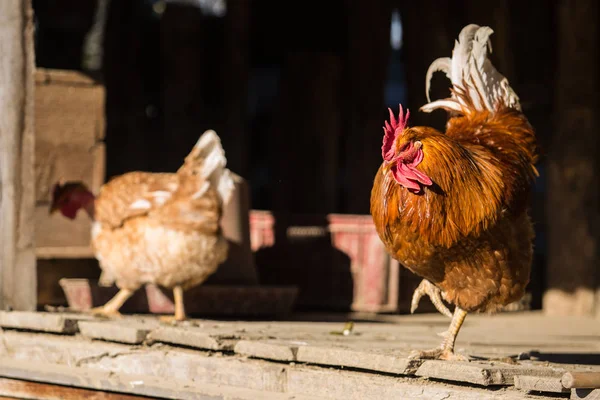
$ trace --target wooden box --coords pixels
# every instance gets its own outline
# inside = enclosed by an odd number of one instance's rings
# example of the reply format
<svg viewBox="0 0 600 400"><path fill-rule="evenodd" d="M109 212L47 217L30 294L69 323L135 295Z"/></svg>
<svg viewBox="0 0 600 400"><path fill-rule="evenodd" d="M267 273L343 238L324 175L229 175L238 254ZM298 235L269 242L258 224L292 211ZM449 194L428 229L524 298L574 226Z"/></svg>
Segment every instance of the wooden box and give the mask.
<svg viewBox="0 0 600 400"><path fill-rule="evenodd" d="M105 88L83 74L73 71L37 69L35 79L35 129L36 139L35 168L36 190L36 251L38 258L79 258L92 257L90 246L90 221L85 213L80 213L75 221L68 220L60 215L49 216L52 186L60 179L69 180L81 180L95 193L104 182L105 166L104 128L105 124L104 114Z"/></svg>

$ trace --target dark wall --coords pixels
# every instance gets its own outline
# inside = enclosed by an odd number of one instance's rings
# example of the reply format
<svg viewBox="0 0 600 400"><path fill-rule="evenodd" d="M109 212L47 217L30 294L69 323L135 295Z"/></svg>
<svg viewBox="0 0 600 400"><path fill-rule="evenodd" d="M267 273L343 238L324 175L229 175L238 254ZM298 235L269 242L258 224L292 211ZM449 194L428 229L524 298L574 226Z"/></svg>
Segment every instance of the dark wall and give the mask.
<svg viewBox="0 0 600 400"><path fill-rule="evenodd" d="M442 111L429 116L415 111L425 102L424 79L427 68L435 58L450 55L456 35L464 25L471 22L493 26L494 63L507 76L522 100L523 108L537 130L541 147L540 173L532 206L538 236L532 286L539 306L545 279L544 273L546 232L546 150L552 141L556 112L556 66L559 59L556 1L513 2L505 0L488 3L473 0L367 1L351 0L284 2L273 0L231 1L225 17L214 16L192 6L169 4L164 12L156 0L112 0L106 22L103 69L94 75L105 83L107 91L107 171L108 177L131 170L174 171L202 131L213 127L222 137L232 170L251 180L253 207L285 213L367 213L372 178L380 162L381 126L387 114L386 98L406 98L405 106L412 110L412 123L443 128L446 118ZM37 65L55 68L80 69L83 38L93 22L95 3L70 0L33 1L38 20ZM391 10L399 9L403 25L403 45L400 51L392 52L389 37ZM448 94L448 83L441 73L434 80L432 98Z"/></svg>

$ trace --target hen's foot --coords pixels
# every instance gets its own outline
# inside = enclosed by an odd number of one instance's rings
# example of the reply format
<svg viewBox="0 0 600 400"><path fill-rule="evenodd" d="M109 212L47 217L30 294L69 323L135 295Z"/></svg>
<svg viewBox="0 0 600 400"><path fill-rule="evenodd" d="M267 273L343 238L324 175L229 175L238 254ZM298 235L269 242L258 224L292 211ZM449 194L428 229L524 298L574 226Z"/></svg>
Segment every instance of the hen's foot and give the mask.
<svg viewBox="0 0 600 400"><path fill-rule="evenodd" d="M133 293L133 291L126 289L121 289L113 298L101 307L93 308L87 312L93 315L108 318L122 318L122 316L119 312L119 310L125 302Z"/></svg>
<svg viewBox="0 0 600 400"><path fill-rule="evenodd" d="M186 320L186 316L184 304L183 299L183 290L181 286L175 286L173 289L174 299L174 303L175 311L174 315L168 315L160 317L160 321L167 323L174 324L178 322Z"/></svg>
<svg viewBox="0 0 600 400"><path fill-rule="evenodd" d="M171 324L175 324L178 322L185 321L186 319L185 314L183 317L174 315L164 315L159 317L160 322Z"/></svg>
<svg viewBox="0 0 600 400"><path fill-rule="evenodd" d="M435 349L420 351L416 350L410 353L408 357L410 359L426 359L435 360L458 361L469 361L468 357L454 352L450 350L446 349L438 348L433 348Z"/></svg>
<svg viewBox="0 0 600 400"><path fill-rule="evenodd" d="M414 313L417 309L420 301L423 296L427 295L431 300L436 309L442 314L452 319L453 314L446 306L443 302L441 296L441 290L434 285L430 281L423 279L415 291L414 291L411 303L411 313Z"/></svg>
<svg viewBox="0 0 600 400"><path fill-rule="evenodd" d="M88 313L94 316L112 319L121 319L124 317L123 316L119 311L107 308L103 306L102 307L98 307L90 309Z"/></svg>

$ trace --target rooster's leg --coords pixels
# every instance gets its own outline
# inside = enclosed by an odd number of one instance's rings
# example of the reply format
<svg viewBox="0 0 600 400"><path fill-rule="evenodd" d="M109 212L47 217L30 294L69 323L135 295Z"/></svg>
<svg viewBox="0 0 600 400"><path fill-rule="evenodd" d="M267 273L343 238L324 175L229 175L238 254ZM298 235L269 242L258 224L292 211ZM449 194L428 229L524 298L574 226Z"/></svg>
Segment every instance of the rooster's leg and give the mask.
<svg viewBox="0 0 600 400"><path fill-rule="evenodd" d="M182 321L186 319L186 315L185 310L183 298L183 288L180 286L175 286L173 289L174 301L175 309L175 313L172 317L171 315L167 316L163 316L159 319L164 322Z"/></svg>
<svg viewBox="0 0 600 400"><path fill-rule="evenodd" d="M452 312L445 306L441 298L441 290L434 285L430 281L423 279L415 291L414 291L411 303L411 313L414 313L418 307L420 300L424 295L428 295L436 309L442 314L450 318L454 317L453 316Z"/></svg>
<svg viewBox="0 0 600 400"><path fill-rule="evenodd" d="M430 350L413 352L408 358L429 359L452 360L459 361L467 361L467 358L459 354L454 354L454 347L457 336L467 314L467 312L458 307L456 307L451 323L448 330L444 335L444 339L440 347Z"/></svg>
<svg viewBox="0 0 600 400"><path fill-rule="evenodd" d="M119 310L125 302L131 297L134 292L130 290L126 289L121 289L114 297L103 306L94 308L89 311L93 315L99 316L120 318L121 316Z"/></svg>

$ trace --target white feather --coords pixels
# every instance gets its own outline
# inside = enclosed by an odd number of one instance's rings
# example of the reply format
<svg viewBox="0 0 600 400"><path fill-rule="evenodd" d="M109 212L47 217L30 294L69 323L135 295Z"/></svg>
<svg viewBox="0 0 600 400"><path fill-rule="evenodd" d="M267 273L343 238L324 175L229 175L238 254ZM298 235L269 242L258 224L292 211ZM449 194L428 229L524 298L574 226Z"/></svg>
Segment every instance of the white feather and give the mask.
<svg viewBox="0 0 600 400"><path fill-rule="evenodd" d="M426 75L426 92L428 103L420 109L426 113L441 108L452 111L464 112L466 104L454 94L450 98L431 102L429 95L430 83L434 72L439 71L445 72L455 89L458 88L467 91L477 111L488 110L494 112L499 104L520 110L519 98L510 86L508 80L496 70L488 58L488 52L492 51L489 37L493 32L492 28L470 24L463 28L455 45L451 58L441 58L434 61L429 68Z"/></svg>
<svg viewBox="0 0 600 400"><path fill-rule="evenodd" d="M167 200L171 198L172 194L172 192L160 190L159 190L148 193L150 197L151 196L156 204L156 205L160 205L164 204Z"/></svg>
<svg viewBox="0 0 600 400"><path fill-rule="evenodd" d="M226 167L227 162L222 144L220 139L214 130L208 130L202 134L187 159L203 159L202 171L201 175L203 179L207 179L211 186L216 189L223 204L227 204L235 186L230 172ZM194 196L195 198L201 196L208 188L202 187Z"/></svg>
<svg viewBox="0 0 600 400"><path fill-rule="evenodd" d="M210 188L210 184L207 180L207 182L204 182L204 183L198 191L191 196L193 200L194 199L198 199L204 195L208 190Z"/></svg>
<svg viewBox="0 0 600 400"><path fill-rule="evenodd" d="M150 209L152 205L151 202L145 199L138 199L130 205L130 209L137 210L145 210Z"/></svg>

